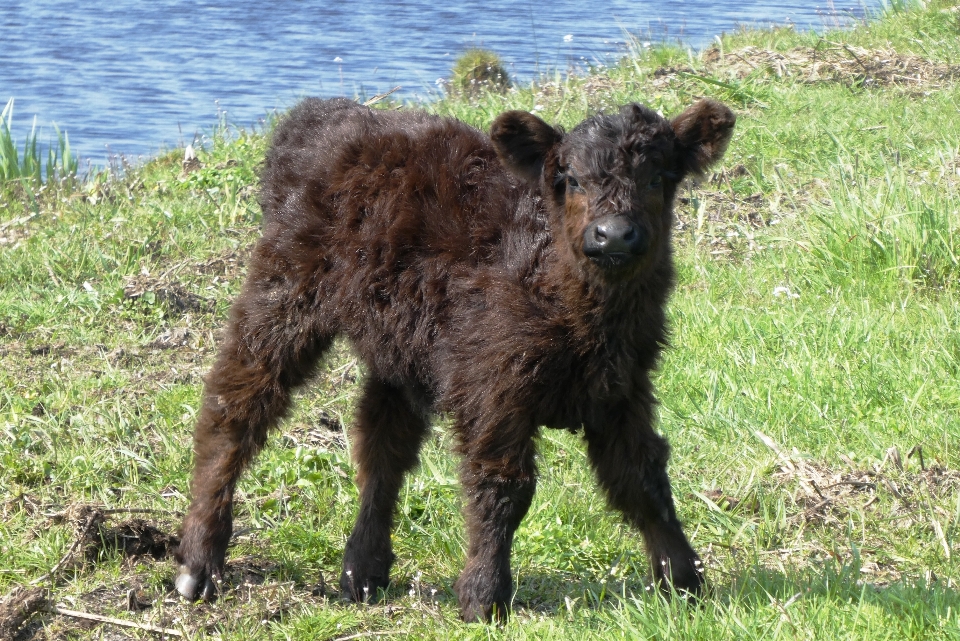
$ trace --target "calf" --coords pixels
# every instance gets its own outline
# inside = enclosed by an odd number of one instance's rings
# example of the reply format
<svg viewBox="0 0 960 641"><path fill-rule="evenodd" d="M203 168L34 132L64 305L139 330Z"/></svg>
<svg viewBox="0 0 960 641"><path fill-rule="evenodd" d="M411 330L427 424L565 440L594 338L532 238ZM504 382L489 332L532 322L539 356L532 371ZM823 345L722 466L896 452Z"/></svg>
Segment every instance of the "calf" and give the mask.
<svg viewBox="0 0 960 641"><path fill-rule="evenodd" d="M704 582L701 565L677 519L667 475L668 443L653 430L655 401L649 376L667 339L664 306L675 279L671 245L672 205L680 181L719 160L731 136L736 116L720 103L704 99L670 121L640 104L625 105L616 114L592 116L567 133L524 111L506 111L493 122L489 136L460 122L415 111L375 111L346 100L307 99L294 108L276 129L262 174L263 234L254 251L242 293L232 306L226 338L207 381L195 436L193 502L183 524L177 588L187 598L214 596L232 529L232 503L236 482L289 406L291 390L304 382L338 334L347 337L366 366L367 376L350 433L361 498L359 514L344 553L341 590L360 601L388 585L394 509L405 473L414 468L433 413L453 417L469 538L466 566L454 586L466 621L505 617L512 591L510 556L513 536L533 497L536 482L535 443L540 425L582 431L591 463L611 505L643 534L657 584L697 596Z"/></svg>

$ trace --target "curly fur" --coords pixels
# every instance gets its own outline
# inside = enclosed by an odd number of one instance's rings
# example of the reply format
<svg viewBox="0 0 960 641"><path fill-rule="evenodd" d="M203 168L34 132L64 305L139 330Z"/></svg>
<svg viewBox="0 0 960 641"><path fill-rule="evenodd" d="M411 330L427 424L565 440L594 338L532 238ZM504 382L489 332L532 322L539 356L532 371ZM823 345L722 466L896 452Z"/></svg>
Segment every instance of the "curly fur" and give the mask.
<svg viewBox="0 0 960 641"><path fill-rule="evenodd" d="M666 471L669 447L653 428L654 396L649 376L667 339L664 306L674 281L670 234L676 185L688 173L702 171L721 157L732 132L735 117L725 106L705 99L670 122L643 106L629 104L615 114L594 116L566 133L525 112L505 112L492 124L490 137L460 122L413 111L374 111L346 100L305 99L276 129L262 174L263 235L256 246L242 293L232 307L226 338L207 381L195 437L193 502L183 526L178 587L187 597L213 597L232 527L232 497L237 479L287 410L292 389L305 382L336 335L347 336L369 371L351 434L361 496L359 516L345 549L341 587L351 598L363 600L388 584L393 554L390 541L393 512L404 475L414 467L432 415L441 411L454 417L469 538L466 567L454 586L467 621L505 617L511 596L510 550L514 532L529 507L535 488L535 439L541 426L582 430L592 465L611 505L643 533L657 582L698 595L703 582L698 560L677 520ZM583 239L604 216L622 216L647 242L638 255L599 261L583 255Z"/></svg>

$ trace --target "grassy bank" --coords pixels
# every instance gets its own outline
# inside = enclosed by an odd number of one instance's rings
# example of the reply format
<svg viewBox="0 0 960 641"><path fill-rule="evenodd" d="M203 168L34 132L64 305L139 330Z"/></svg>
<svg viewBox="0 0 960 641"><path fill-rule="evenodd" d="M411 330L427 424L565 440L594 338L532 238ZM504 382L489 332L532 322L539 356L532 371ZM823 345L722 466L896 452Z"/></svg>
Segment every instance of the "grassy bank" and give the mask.
<svg viewBox="0 0 960 641"><path fill-rule="evenodd" d="M191 433L205 371L258 229L254 176L266 144L262 132L215 130L197 162L184 165L181 149L118 176L102 173L79 185L3 191L0 224L0 597L37 585L60 607L174 629L189 637L333 639L381 632L388 638L960 639L960 11L944 2L929 2L925 8L902 9L852 31L813 35L784 29L731 35L698 56L672 48L642 49L614 69L429 106L484 128L502 109L523 108L569 127L596 110L638 100L671 115L703 95L735 106L740 118L727 158L707 183L683 191L676 233L680 281L670 307L673 341L658 375L660 426L673 445L671 473L682 519L706 563L713 592L700 609L664 602L646 590L646 563L640 539L607 510L590 477L579 436L546 431L540 441L542 482L515 544L515 617L502 629L461 624L451 587L464 555L456 465L441 423L401 496L395 540L397 561L385 600L365 608L341 602L336 587L342 548L357 508L344 426L362 370L342 346L300 398L297 409L241 483L225 593L215 604L187 604L172 596L173 564L163 558L188 503ZM156 634L39 612L18 638L146 638Z"/></svg>

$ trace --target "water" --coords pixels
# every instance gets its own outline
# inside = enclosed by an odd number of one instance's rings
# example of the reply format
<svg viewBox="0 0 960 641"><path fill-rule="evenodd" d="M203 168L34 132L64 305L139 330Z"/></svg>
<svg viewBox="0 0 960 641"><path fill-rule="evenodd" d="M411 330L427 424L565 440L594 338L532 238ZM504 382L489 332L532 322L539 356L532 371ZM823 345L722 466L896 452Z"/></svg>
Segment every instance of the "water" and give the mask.
<svg viewBox="0 0 960 641"><path fill-rule="evenodd" d="M513 78L527 82L539 73L585 63L610 64L625 52L625 30L644 39L680 40L696 49L710 43L715 35L742 25L794 24L801 29L819 29L848 23L878 9L880 0L835 5L829 0L779 2L739 0L724 4L703 0L649 3L626 0L586 3L574 0L489 0L454 3L425 0L372 1L248 0L113 0L107 4L73 0L3 0L0 16L0 106L15 97L14 134L21 146L35 115L44 142L53 138L53 122L68 133L72 147L81 157L101 166L118 153L133 159L193 141L195 135L212 129L220 108L234 125L251 126L273 109L285 109L304 95L369 97L401 85L400 98L429 100L441 94L436 80L447 76L456 56L469 46L492 48L503 57Z"/></svg>

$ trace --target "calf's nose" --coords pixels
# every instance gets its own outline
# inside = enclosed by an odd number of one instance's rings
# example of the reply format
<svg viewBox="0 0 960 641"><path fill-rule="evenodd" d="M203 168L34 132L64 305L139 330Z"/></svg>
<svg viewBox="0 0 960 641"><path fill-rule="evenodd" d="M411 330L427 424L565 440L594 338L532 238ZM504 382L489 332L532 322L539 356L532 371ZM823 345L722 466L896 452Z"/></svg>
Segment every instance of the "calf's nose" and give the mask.
<svg viewBox="0 0 960 641"><path fill-rule="evenodd" d="M646 251L648 239L646 234L628 217L621 215L605 217L591 224L584 232L583 251L589 257L595 257L614 254L623 254L640 255Z"/></svg>

